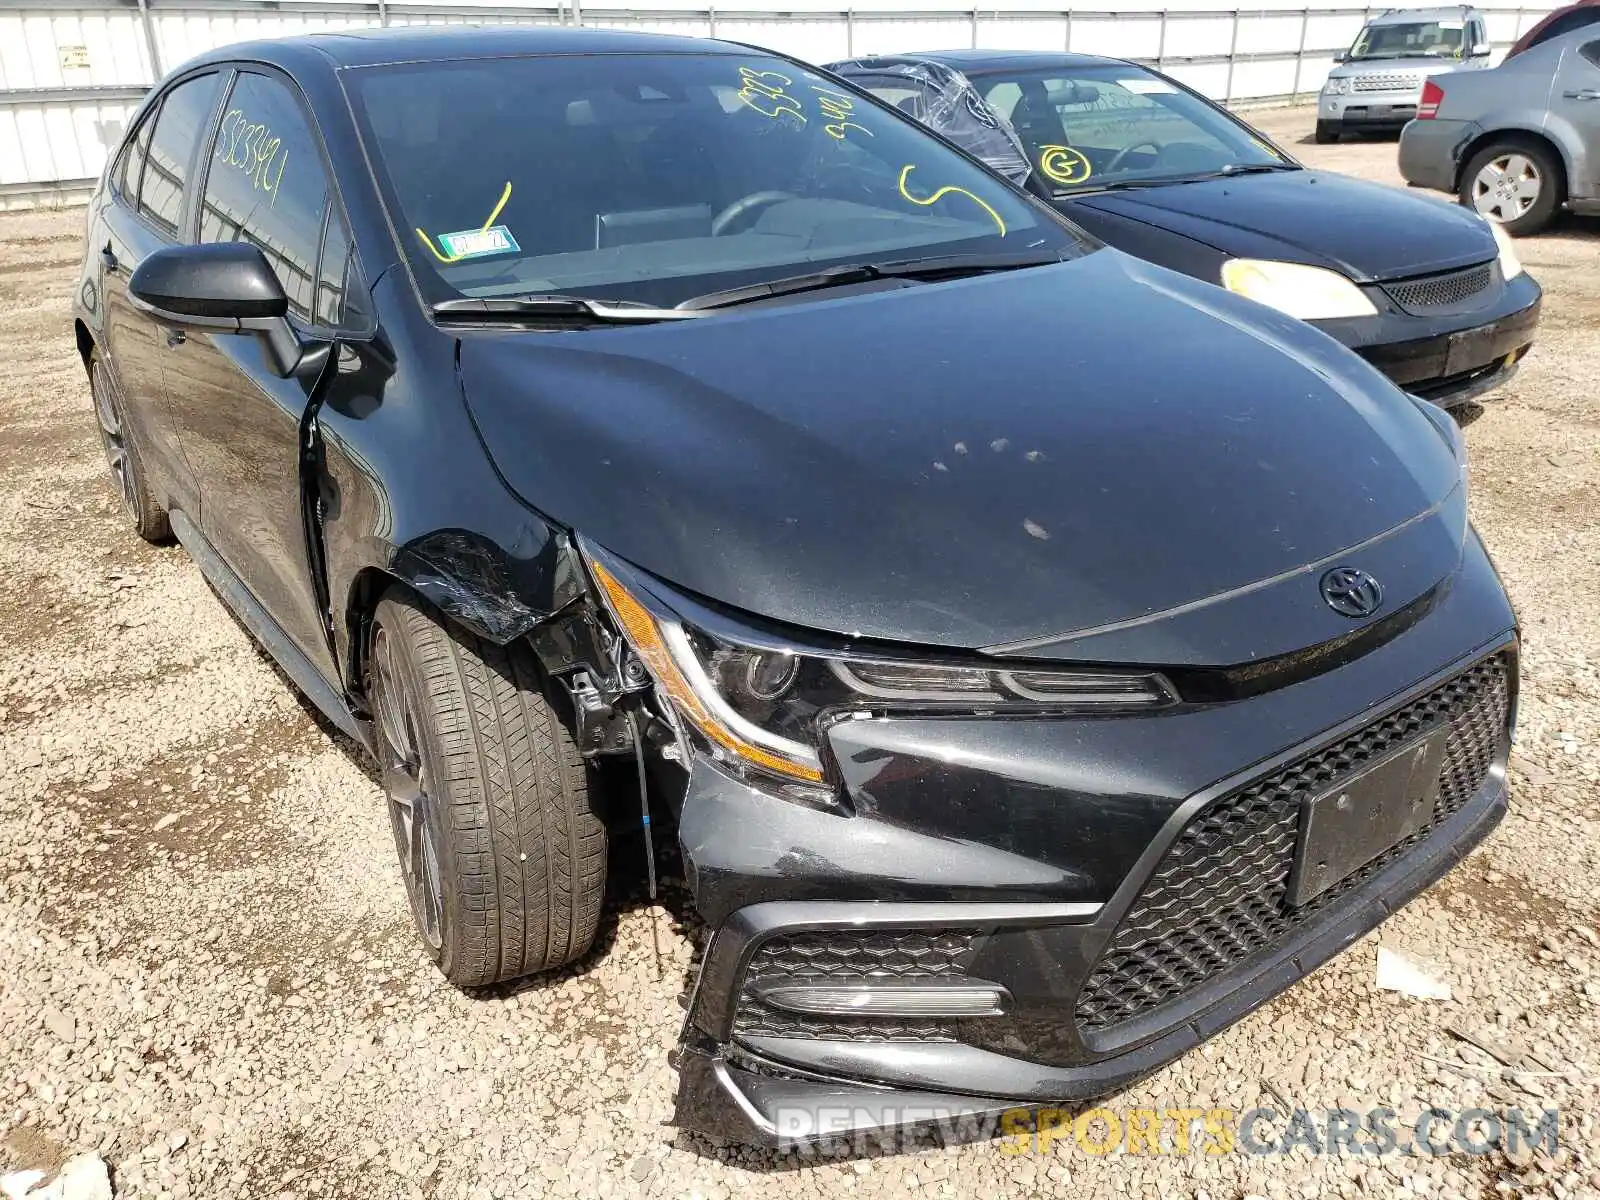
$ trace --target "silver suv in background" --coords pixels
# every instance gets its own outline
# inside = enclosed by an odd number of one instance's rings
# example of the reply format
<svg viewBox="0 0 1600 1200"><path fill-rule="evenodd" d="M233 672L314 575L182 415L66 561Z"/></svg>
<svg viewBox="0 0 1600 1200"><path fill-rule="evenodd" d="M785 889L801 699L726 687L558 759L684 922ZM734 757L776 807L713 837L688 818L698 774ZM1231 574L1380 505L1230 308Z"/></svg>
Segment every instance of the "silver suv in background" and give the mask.
<svg viewBox="0 0 1600 1200"><path fill-rule="evenodd" d="M1468 5L1445 8L1391 9L1367 23L1348 51L1338 57L1320 95L1314 140L1328 144L1347 131L1397 131L1415 116L1425 80L1432 75L1487 67L1490 51L1484 15Z"/></svg>
<svg viewBox="0 0 1600 1200"><path fill-rule="evenodd" d="M1563 205L1575 213L1600 215L1600 26L1575 29L1506 60L1499 68L1481 74L1429 80L1418 118L1406 126L1399 145L1399 170L1409 184L1457 193L1458 200L1519 236L1539 231Z"/></svg>

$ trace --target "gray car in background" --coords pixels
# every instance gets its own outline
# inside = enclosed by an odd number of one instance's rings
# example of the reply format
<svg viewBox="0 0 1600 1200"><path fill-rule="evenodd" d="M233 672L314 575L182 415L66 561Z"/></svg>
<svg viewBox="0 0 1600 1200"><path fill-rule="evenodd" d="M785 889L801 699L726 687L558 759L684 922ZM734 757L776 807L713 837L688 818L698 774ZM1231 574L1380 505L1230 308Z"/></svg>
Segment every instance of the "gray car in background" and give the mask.
<svg viewBox="0 0 1600 1200"><path fill-rule="evenodd" d="M1416 115L1426 78L1442 73L1487 68L1490 52L1484 15L1468 5L1444 8L1392 9L1368 21L1348 51L1338 57L1320 95L1314 139L1319 143L1335 142L1343 132L1395 132Z"/></svg>
<svg viewBox="0 0 1600 1200"><path fill-rule="evenodd" d="M1409 184L1457 193L1459 200L1519 236L1540 230L1562 205L1578 213L1600 214L1600 27L1589 26L1545 42L1486 72L1429 79L1418 115L1403 131L1399 148L1399 169Z"/></svg>

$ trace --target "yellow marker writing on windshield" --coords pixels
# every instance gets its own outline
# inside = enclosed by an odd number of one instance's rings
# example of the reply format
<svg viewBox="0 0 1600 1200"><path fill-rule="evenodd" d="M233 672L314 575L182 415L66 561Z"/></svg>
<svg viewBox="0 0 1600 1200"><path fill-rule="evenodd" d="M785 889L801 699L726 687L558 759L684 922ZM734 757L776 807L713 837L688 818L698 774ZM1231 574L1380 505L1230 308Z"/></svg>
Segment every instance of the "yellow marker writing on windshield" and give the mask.
<svg viewBox="0 0 1600 1200"><path fill-rule="evenodd" d="M1070 185L1085 182L1092 174L1092 167L1086 156L1071 147L1051 144L1040 147L1039 166L1042 173L1053 182Z"/></svg>
<svg viewBox="0 0 1600 1200"><path fill-rule="evenodd" d="M418 226L414 230L425 247L442 263L451 264L461 260L461 255L446 254L437 247L433 239ZM507 181L500 198L481 228L484 232L491 228L509 200L512 193L512 183Z"/></svg>
<svg viewBox="0 0 1600 1200"><path fill-rule="evenodd" d="M966 196L986 211L996 224L1002 237L1006 235L1007 229L1005 222L995 209L974 193L964 188L948 185L940 188L927 198L919 198L911 194L907 187L907 178L915 168L915 164L908 164L903 167L899 179L899 190L908 201L919 206L931 206L947 194L957 194Z"/></svg>

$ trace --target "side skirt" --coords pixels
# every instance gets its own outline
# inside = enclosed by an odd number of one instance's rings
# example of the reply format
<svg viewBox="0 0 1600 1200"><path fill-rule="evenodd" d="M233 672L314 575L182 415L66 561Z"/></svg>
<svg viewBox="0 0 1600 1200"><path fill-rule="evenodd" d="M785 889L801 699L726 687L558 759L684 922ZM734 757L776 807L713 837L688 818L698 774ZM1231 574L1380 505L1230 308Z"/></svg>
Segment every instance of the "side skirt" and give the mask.
<svg viewBox="0 0 1600 1200"><path fill-rule="evenodd" d="M191 519L179 509L169 513L172 529L180 543L236 616L290 678L297 688L336 726L370 753L373 749L371 725L353 714L343 699L278 624L215 550Z"/></svg>

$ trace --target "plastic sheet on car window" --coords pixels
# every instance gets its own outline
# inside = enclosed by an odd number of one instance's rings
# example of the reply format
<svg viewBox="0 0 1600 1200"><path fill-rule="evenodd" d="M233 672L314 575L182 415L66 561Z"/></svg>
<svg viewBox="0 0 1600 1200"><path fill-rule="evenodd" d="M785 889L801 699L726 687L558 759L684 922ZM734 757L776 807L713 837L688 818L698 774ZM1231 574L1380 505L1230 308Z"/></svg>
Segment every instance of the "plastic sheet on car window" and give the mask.
<svg viewBox="0 0 1600 1200"><path fill-rule="evenodd" d="M1019 136L987 104L964 74L942 63L927 61L886 63L858 60L834 65L834 69L848 77L858 73L899 77L914 87L914 96L900 103L901 109L986 163L990 167L1020 186L1025 182L1032 168Z"/></svg>

